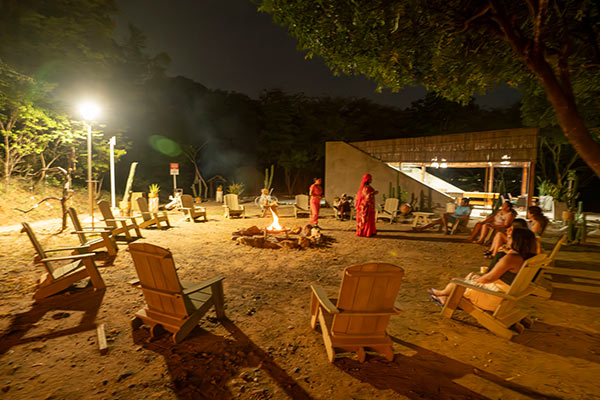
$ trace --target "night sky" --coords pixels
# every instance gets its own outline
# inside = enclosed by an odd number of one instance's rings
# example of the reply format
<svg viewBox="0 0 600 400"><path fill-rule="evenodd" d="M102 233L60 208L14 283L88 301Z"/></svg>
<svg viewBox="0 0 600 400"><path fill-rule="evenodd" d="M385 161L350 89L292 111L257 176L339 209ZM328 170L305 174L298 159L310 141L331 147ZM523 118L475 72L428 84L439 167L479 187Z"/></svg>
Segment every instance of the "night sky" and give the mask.
<svg viewBox="0 0 600 400"><path fill-rule="evenodd" d="M117 21L121 35L129 22L141 29L147 37L148 53L167 52L173 61L167 71L170 76L183 75L211 88L244 93L255 99L263 89L281 89L288 93L302 92L310 96L324 95L368 98L375 102L403 108L409 106L411 102L424 96L426 92L422 86L407 88L397 93L390 92L376 93L374 83L363 77L334 76L321 59L304 59L304 53L296 50L296 40L288 34L286 29L274 24L268 14L258 12L255 5L247 0L117 0L121 11ZM485 107L500 107L512 104L520 97L517 91L506 87L498 89L476 102Z"/></svg>

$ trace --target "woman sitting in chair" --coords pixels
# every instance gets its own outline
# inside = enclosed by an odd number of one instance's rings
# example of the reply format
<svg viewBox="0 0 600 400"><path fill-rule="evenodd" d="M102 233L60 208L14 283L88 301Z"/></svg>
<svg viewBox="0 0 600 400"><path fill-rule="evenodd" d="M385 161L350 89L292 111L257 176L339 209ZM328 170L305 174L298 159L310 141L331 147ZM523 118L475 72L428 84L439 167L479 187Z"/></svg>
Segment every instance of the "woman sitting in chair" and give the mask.
<svg viewBox="0 0 600 400"><path fill-rule="evenodd" d="M509 237L508 246L509 250L505 256L501 258L492 270L482 276L471 273L465 278L471 283L492 291L506 292L522 266L524 261L536 254L536 239L534 233L527 229L514 229L511 236ZM463 295L476 305L483 309L489 310L493 310L501 299L497 297L474 291L467 289ZM443 306L456 286L454 283L449 283L444 289L440 290L432 288L428 289L431 299L439 305Z"/></svg>
<svg viewBox="0 0 600 400"><path fill-rule="evenodd" d="M497 232L504 232L507 228L511 226L513 221L517 214L513 209L513 204L509 201L505 201L500 209L482 221L475 224L472 234L467 240L478 244L484 244L487 235L490 229L492 229ZM475 241L476 236L481 232L479 239Z"/></svg>
<svg viewBox="0 0 600 400"><path fill-rule="evenodd" d="M527 218L530 220L529 225L529 229L535 233L539 238L543 234L549 222L549 220L543 213L541 208L537 206L530 206L527 211Z"/></svg>

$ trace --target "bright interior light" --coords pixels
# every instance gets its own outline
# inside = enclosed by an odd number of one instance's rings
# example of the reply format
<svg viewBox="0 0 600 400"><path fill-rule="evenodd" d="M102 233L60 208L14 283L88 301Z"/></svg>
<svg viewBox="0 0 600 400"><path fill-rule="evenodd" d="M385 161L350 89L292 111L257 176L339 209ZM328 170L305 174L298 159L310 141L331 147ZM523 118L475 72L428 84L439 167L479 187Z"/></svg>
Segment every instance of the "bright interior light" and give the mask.
<svg viewBox="0 0 600 400"><path fill-rule="evenodd" d="M99 106L95 103L91 101L85 101L79 105L79 111L81 115L84 119L89 121L94 119L100 114L100 110Z"/></svg>

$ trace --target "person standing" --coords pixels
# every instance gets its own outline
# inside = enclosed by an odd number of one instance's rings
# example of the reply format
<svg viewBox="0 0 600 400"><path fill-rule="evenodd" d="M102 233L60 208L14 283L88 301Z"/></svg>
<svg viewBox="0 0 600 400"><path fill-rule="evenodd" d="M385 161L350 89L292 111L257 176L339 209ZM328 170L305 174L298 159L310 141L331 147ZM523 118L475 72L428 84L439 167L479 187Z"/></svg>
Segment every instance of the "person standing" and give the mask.
<svg viewBox="0 0 600 400"><path fill-rule="evenodd" d="M323 197L323 190L321 185L322 181L321 178L314 178L314 183L309 187L310 203L311 215L310 224L314 226L318 227L318 222L321 198Z"/></svg>
<svg viewBox="0 0 600 400"><path fill-rule="evenodd" d="M355 203L357 215L357 226L356 235L363 237L370 237L376 234L376 227L375 196L378 192L371 187L372 176L368 173L363 176L361 184L357 194Z"/></svg>

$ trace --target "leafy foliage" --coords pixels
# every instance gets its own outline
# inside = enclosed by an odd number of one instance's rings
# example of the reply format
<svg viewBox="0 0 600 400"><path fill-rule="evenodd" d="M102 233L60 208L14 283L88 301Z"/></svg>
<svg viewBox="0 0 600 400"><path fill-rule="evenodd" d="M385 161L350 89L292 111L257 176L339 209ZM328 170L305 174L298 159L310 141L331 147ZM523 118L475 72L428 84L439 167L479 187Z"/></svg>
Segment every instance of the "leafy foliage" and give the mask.
<svg viewBox="0 0 600 400"><path fill-rule="evenodd" d="M584 122L591 115L597 114L600 85L598 74L600 67L600 3L589 0L568 0L545 2L518 2L507 0L467 0L397 1L375 0L367 2L348 0L301 2L290 0L256 0L260 5L259 9L272 14L274 21L288 28L308 57L321 56L335 74L362 74L393 90L418 83L450 100L468 104L473 94L483 93L503 82L526 91L524 112L533 121L534 110L545 110L540 114L547 117L550 103L556 114L556 119L569 141L596 174L600 174L600 144L591 138ZM554 123L552 118L544 124ZM543 94L548 101L542 102Z"/></svg>

